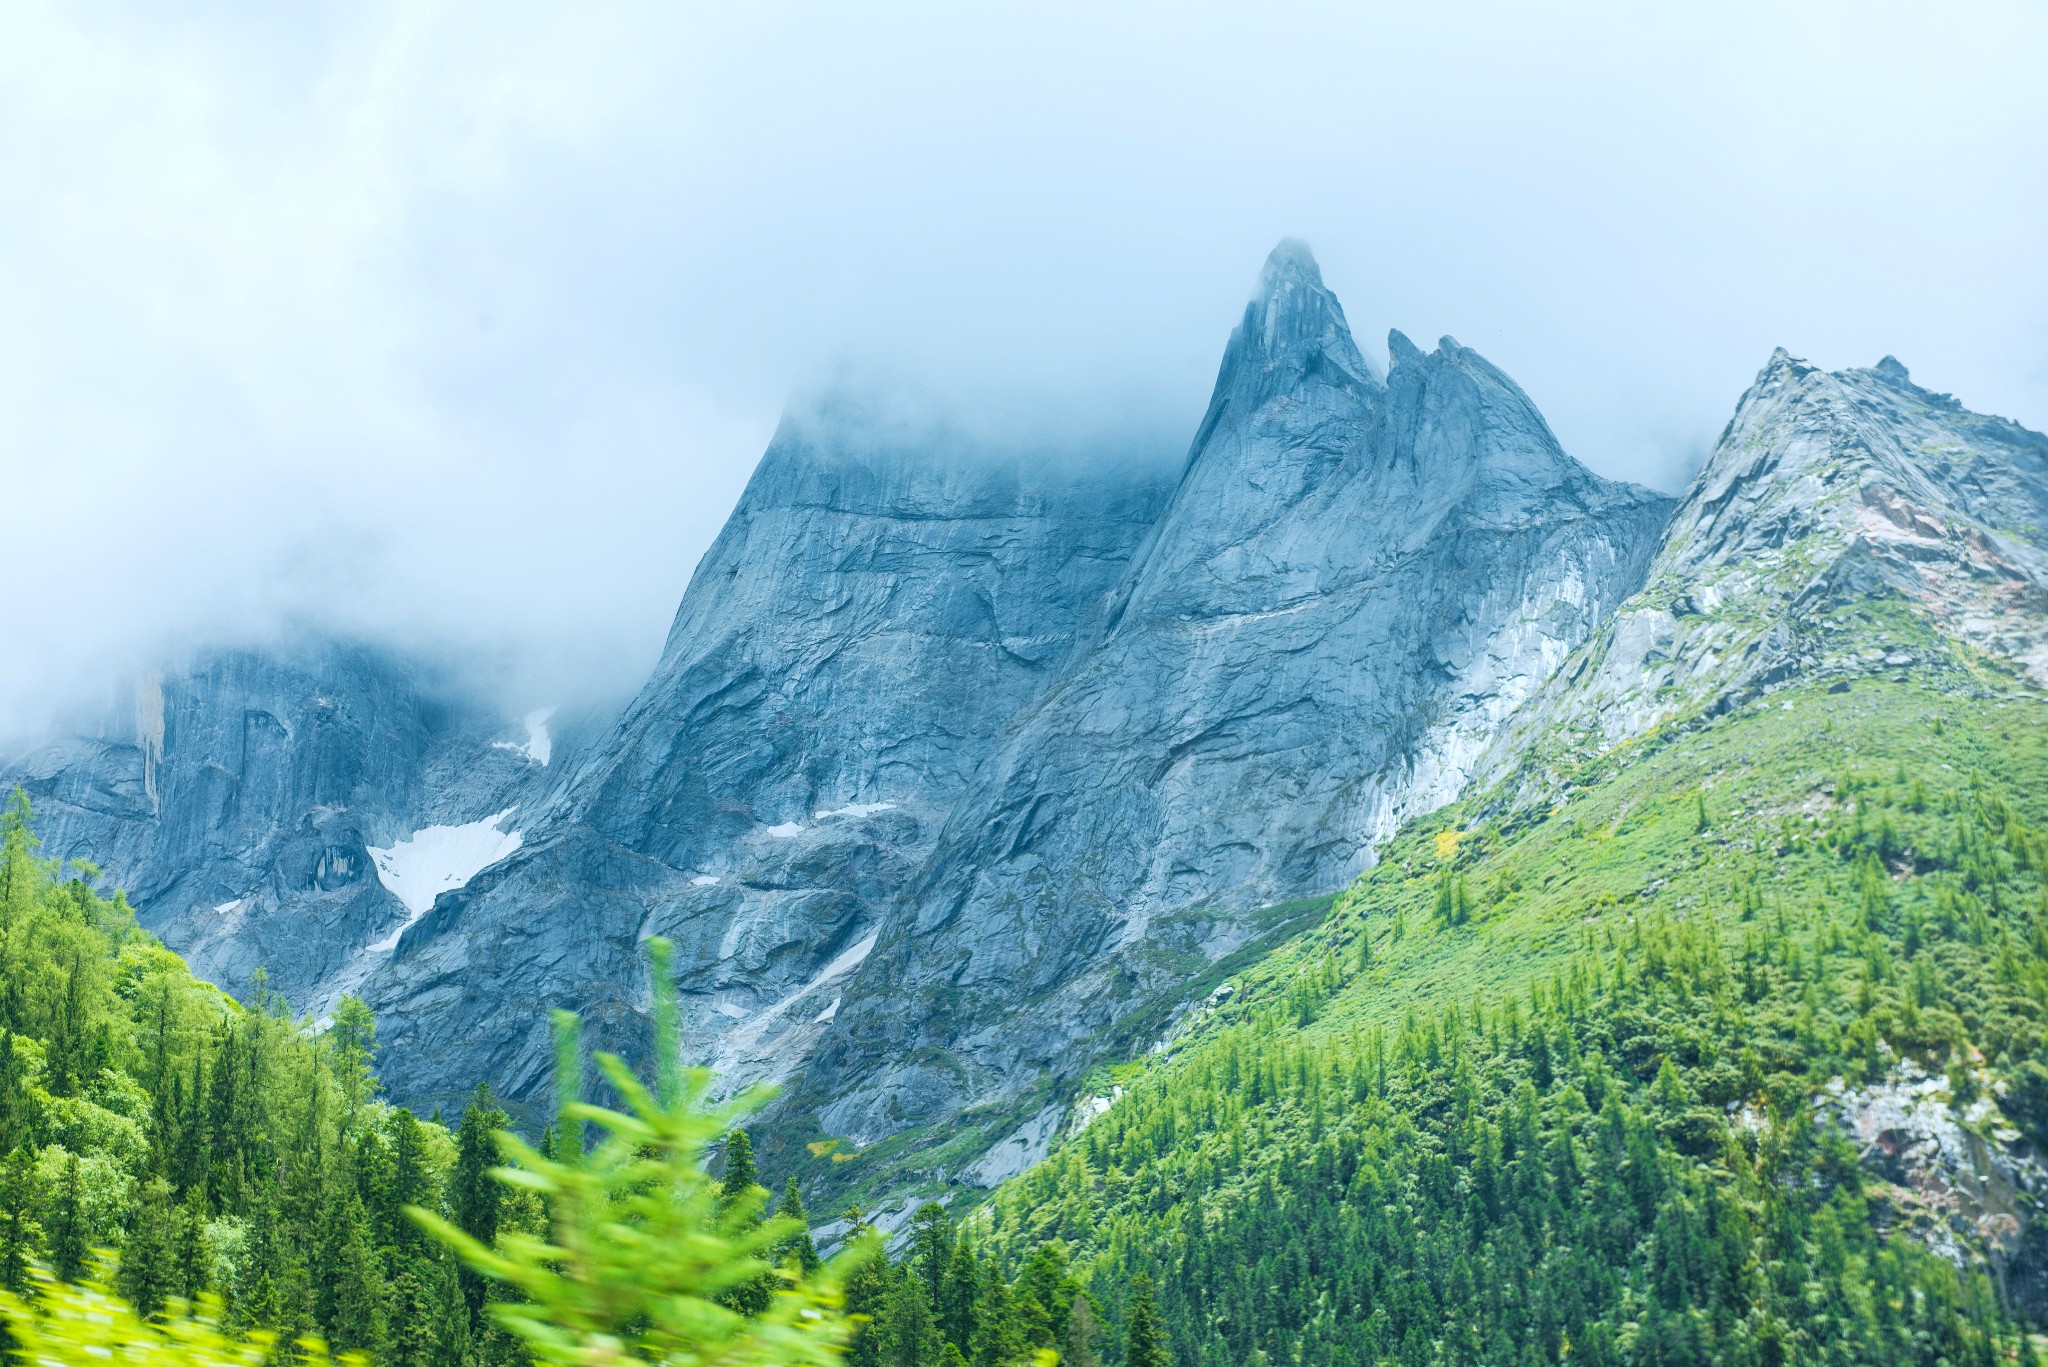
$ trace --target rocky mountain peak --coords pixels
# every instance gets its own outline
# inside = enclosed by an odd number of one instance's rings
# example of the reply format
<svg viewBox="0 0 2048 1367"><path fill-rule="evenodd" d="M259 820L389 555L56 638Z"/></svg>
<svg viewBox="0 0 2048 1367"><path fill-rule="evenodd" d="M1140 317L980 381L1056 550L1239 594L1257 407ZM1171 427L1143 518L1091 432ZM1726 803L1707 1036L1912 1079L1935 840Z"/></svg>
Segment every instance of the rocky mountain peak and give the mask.
<svg viewBox="0 0 2048 1367"><path fill-rule="evenodd" d="M1333 388L1379 388L1383 376L1358 350L1339 300L1325 285L1315 259L1306 244L1286 238L1269 255L1254 294L1227 346L1209 419L1214 419L1225 400L1251 405L1311 378ZM1205 420L1203 433L1213 424Z"/></svg>
<svg viewBox="0 0 2048 1367"><path fill-rule="evenodd" d="M1500 757L1526 753L1531 736L1550 736L1559 751L1607 747L1677 717L1735 706L1797 678L1837 678L1912 665L1927 677L2016 670L2048 679L2048 438L2004 419L1980 415L1911 383L1904 366L1890 356L1872 368L1829 372L1779 348L1762 368L1673 515L1643 590L1560 674L1565 684L1496 744ZM1909 610L1884 626L1868 612L1873 601L1889 601Z"/></svg>

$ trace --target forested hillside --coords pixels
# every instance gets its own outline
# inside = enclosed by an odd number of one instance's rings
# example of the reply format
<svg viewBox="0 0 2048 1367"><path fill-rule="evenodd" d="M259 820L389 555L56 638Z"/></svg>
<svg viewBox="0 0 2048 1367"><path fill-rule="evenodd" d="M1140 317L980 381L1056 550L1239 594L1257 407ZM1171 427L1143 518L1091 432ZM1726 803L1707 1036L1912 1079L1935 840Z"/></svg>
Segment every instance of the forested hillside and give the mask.
<svg viewBox="0 0 2048 1367"><path fill-rule="evenodd" d="M2048 1311L2048 1237L2034 1215L2042 1175L2029 1146L2048 1142L2048 739L2033 691L1958 673L1931 687L1882 676L1786 689L1724 716L1699 716L1553 774L1556 790L1511 803L1516 782L1467 799L1394 841L1322 924L1211 1000L1161 1054L1098 1080L1116 1104L997 1196L986 1219L994 1245L1015 1257L1049 1238L1064 1241L1118 1320L1115 1289L1137 1274L1155 1280L1176 1358L1183 1364L1984 1362L2007 1360Z"/></svg>
<svg viewBox="0 0 2048 1367"><path fill-rule="evenodd" d="M418 1206L482 1245L563 1238L577 1207L554 1207L546 1185L495 1179L506 1115L481 1091L451 1131L377 1099L374 1022L360 1002L347 999L331 1021L292 1020L279 997L263 991L248 1009L192 976L181 961L135 925L125 899L94 892L95 869L39 859L27 801L18 792L0 816L0 1224L0 1290L32 1294L39 1272L70 1283L103 1276L142 1317L179 1316L179 1303L217 1296L229 1336L268 1330L285 1344L315 1334L335 1349L410 1367L490 1367L530 1360L489 1307L523 1300L520 1288L477 1275L407 1212ZM1057 1246L1033 1251L1012 1280L966 1243L942 1209L921 1210L900 1259L858 1260L845 1289L847 1309L867 1317L850 1354L862 1367L1010 1367L1046 1348L1083 1367L1095 1359L1095 1317ZM700 1235L731 1215L775 1240L768 1253L800 1275L820 1265L796 1182L783 1183L778 1201L760 1186L746 1132L734 1129L716 1146L722 1167L715 1210L694 1227ZM551 1162L589 1182L604 1167L588 1127L560 1122L542 1135L524 1167ZM767 1314L775 1288L765 1270L717 1298L751 1322ZM716 1113L675 1109L698 1146L681 1154L680 1185L695 1179L704 1136L718 1137ZM602 1294L628 1308L662 1282L627 1262ZM631 1181L588 1219L645 1227ZM729 1274L747 1240L712 1243L711 1282ZM92 1330L132 1344L132 1329L110 1321ZM105 1320L66 1302L73 1323Z"/></svg>

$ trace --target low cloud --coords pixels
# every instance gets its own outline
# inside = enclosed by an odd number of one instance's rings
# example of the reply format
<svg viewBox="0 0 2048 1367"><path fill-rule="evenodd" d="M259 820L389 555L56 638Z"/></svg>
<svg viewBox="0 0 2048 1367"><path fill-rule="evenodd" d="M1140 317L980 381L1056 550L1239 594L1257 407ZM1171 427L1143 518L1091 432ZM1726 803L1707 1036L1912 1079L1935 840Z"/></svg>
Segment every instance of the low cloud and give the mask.
<svg viewBox="0 0 2048 1367"><path fill-rule="evenodd" d="M377 4L273 10L35 3L10 8L0 56L0 441L9 561L26 580L0 623L0 717L19 726L93 682L179 643L310 623L476 660L516 706L631 685L653 657L691 567L726 515L790 392L878 358L966 412L1059 414L1055 428L1111 427L1142 446L1185 444L1261 257L1285 233L1309 239L1369 350L1386 328L1458 335L1524 384L1572 451L1603 472L1672 487L1702 453L1774 344L1838 367L1893 353L1973 406L2048 425L2048 175L2044 13L2024 4L1939 15L1911 6L1725 7L1693 17L1591 5L1567 19L1500 4L1438 14L1344 6L1191 5L1163 24L1147 6L765 6Z"/></svg>

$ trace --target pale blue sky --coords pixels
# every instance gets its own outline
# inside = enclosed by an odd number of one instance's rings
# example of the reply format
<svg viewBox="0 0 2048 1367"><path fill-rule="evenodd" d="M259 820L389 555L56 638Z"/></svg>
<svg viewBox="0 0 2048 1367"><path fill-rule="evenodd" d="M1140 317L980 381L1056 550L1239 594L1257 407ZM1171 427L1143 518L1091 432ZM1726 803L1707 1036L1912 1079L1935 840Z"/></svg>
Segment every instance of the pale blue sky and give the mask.
<svg viewBox="0 0 2048 1367"><path fill-rule="evenodd" d="M258 630L293 612L502 660L525 696L635 680L793 387L846 361L892 369L969 408L1116 417L1184 444L1264 251L1287 233L1310 240L1369 352L1393 325L1424 343L1447 331L1484 352L1528 388L1571 450L1598 470L1672 488L1702 453L1774 344L1838 367L1896 352L1921 380L1980 408L2048 427L2048 11L2037 5L1573 5L580 5L381 3L177 6L15 2L0 30L0 445L11 560L31 577L0 629L0 713L26 718L57 692L191 635Z"/></svg>

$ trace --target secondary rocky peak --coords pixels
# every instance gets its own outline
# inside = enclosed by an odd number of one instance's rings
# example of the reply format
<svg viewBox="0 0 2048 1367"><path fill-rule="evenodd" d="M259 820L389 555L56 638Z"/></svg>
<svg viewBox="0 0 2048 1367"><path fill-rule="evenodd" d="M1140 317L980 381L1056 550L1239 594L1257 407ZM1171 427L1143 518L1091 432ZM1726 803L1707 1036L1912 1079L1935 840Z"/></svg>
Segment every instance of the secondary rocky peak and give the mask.
<svg viewBox="0 0 2048 1367"><path fill-rule="evenodd" d="M1389 375L1396 369L1419 362L1424 359L1424 354L1400 329L1390 329L1387 340L1389 355Z"/></svg>
<svg viewBox="0 0 2048 1367"><path fill-rule="evenodd" d="M1679 716L1734 706L1793 680L1850 676L1910 664L1929 677L1951 668L1959 680L2013 667L2048 682L2048 544L2037 529L2048 524L2048 439L2006 420L1979 415L1911 383L1894 357L1870 368L1828 372L1779 348L1764 365L1675 512L1644 589L1562 674L1572 682L1524 723L1522 733L1555 735L1562 752L1600 750ZM1916 614L1931 631L1895 632L1870 618L1872 600L1888 600ZM1500 746L1511 753L1524 737L1510 733Z"/></svg>

